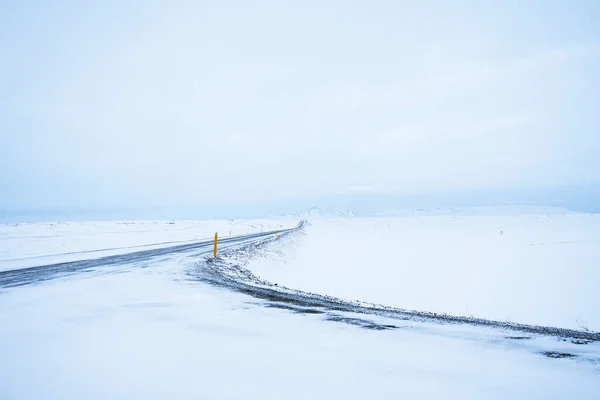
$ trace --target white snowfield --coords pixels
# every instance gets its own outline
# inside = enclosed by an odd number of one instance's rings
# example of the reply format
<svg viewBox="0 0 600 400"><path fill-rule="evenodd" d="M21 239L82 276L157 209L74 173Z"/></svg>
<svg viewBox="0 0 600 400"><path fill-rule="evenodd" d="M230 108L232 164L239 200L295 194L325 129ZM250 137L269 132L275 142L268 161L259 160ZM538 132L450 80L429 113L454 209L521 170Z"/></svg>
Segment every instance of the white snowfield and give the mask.
<svg viewBox="0 0 600 400"><path fill-rule="evenodd" d="M600 216L569 213L563 214L484 216L441 216L313 220L294 248L287 249L283 259L261 260L250 264L249 268L259 277L286 287L333 296L348 300L357 300L414 310L435 312L458 316L469 316L511 322L584 330L600 330Z"/></svg>
<svg viewBox="0 0 600 400"><path fill-rule="evenodd" d="M133 268L126 272L88 277L82 276L2 291L0 297L0 399L17 399L319 399L323 398L366 399L408 398L413 399L597 399L600 372L596 366L567 359L552 359L502 342L501 332L497 342L481 339L463 340L454 327L446 336L419 329L401 329L390 331L373 331L346 324L324 321L318 315L298 315L285 310L259 306L252 298L207 285L183 280L184 270L193 266L174 260L143 269Z"/></svg>
<svg viewBox="0 0 600 400"><path fill-rule="evenodd" d="M0 287L0 399L309 399L332 398L355 399L597 399L600 379L600 343L466 325L394 320L382 317L357 315L384 324L395 324L395 329L374 330L335 320L332 310L320 314L301 312L194 278L208 269L207 254L190 257L189 253L172 253L138 264L96 267L87 272L15 287ZM254 249L251 258L244 251L226 257L270 281L292 288L344 298L428 311L597 330L600 294L592 289L598 281L600 216L546 213L542 215L392 217L316 220L301 231ZM63 254L89 250L132 246L210 238L215 231L237 234L295 226L298 220L266 221L102 223L53 225L3 226L0 246L6 265L18 258L33 257L37 266L50 259L90 258L89 254ZM91 257L107 254L102 250Z"/></svg>
<svg viewBox="0 0 600 400"><path fill-rule="evenodd" d="M215 220L213 221L133 221L30 223L0 224L0 271L79 260L98 258L104 256L129 253L135 251L165 247L211 239L216 231L222 237L239 235L292 227L293 223L289 221L251 220Z"/></svg>

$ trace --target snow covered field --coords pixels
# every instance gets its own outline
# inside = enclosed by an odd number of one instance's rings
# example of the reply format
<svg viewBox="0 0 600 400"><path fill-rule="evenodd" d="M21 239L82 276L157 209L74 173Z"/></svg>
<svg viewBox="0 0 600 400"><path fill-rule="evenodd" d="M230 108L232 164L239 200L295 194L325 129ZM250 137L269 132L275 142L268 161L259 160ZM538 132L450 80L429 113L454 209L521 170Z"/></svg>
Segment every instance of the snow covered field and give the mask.
<svg viewBox="0 0 600 400"><path fill-rule="evenodd" d="M210 268L220 262L208 262L206 253L170 253L139 263L99 266L88 271L17 287L0 287L0 399L161 399L390 398L507 399L597 399L600 370L600 343L478 326L430 322L315 308L303 310L279 300L262 297L211 281ZM349 299L378 303L405 308L543 324L598 330L598 294L592 290L598 279L599 216L569 214L505 216L440 216L316 219L303 230L245 249L234 249L222 256L223 268L239 265L273 282L293 288ZM208 238L216 231L238 234L297 225L297 220L282 221L97 223L1 227L4 258L35 257L36 263L55 257L95 258L107 252L64 255L63 253L119 247L122 252L138 251L133 246Z"/></svg>
<svg viewBox="0 0 600 400"><path fill-rule="evenodd" d="M281 399L334 398L357 399L371 398L524 399L595 399L597 395L599 371L596 366L567 359L553 359L522 348L519 343L506 345L502 331L484 339L474 334L468 341L469 328L447 328L447 334L432 333L422 327L377 331L342 323L324 321L319 315L301 315L284 310L263 306L247 296L186 279L185 273L195 262L174 259L145 269L138 268L91 276L78 276L37 285L3 290L0 294L0 393L1 399L166 399Z"/></svg>
<svg viewBox="0 0 600 400"><path fill-rule="evenodd" d="M0 224L0 271L68 261L97 258L103 256L127 253L140 250L172 246L211 238L217 231L222 236L247 234L293 226L298 221L248 220L238 221L217 220L213 221L129 221L107 222L69 222Z"/></svg>
<svg viewBox="0 0 600 400"><path fill-rule="evenodd" d="M600 331L600 295L597 288L600 277L600 215L566 214L516 215L426 216L315 220L306 229L306 234L279 259L263 260L249 265L249 269L262 278L286 287L339 297L348 300L358 300L408 309L521 323Z"/></svg>

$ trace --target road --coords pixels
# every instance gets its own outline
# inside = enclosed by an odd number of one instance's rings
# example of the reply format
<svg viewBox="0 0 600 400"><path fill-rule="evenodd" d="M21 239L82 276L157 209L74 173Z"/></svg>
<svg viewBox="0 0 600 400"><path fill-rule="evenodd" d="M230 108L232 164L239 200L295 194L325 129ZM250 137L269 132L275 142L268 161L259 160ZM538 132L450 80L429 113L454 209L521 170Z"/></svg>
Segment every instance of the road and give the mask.
<svg viewBox="0 0 600 400"><path fill-rule="evenodd" d="M214 240L211 239L188 244L172 246L163 248L139 251L125 254L106 256L101 258L59 263L0 272L0 288L29 285L45 281L88 271L99 268L113 268L119 266L133 264L150 263L161 260L163 256L177 254L182 255L198 256L212 252ZM277 231L271 231L223 238L219 239L219 250L231 249L253 243L259 243L265 240L288 234L303 227L306 222L302 221L295 228Z"/></svg>
<svg viewBox="0 0 600 400"><path fill-rule="evenodd" d="M204 256L207 261L187 273L190 280L203 282L232 291L243 293L262 301L263 306L287 309L300 314L325 314L330 321L343 322L369 329L379 330L398 329L398 324L381 324L373 321L372 317L376 316L398 321L410 321L435 325L444 324L468 325L517 332L529 336L507 336L506 339L520 341L538 336L552 336L567 339L578 345L600 341L600 333L495 321L470 317L453 316L422 311L413 311L378 305L346 301L325 295L305 292L281 287L259 279L241 265L232 264L219 256L216 260L206 257L213 251L213 239L194 243L103 257L95 259L60 263L29 268L0 272L0 288L5 288L29 285L75 274L124 266L145 266L149 264L162 262L174 256L183 257L195 257ZM307 221L301 221L295 228L278 231L271 231L223 238L219 240L219 251L221 255L232 253L246 253L249 257L268 242L284 237L305 227ZM550 357L563 352L548 351Z"/></svg>
<svg viewBox="0 0 600 400"><path fill-rule="evenodd" d="M567 339L578 345L600 342L600 333L596 332L567 329L555 327L523 324L504 321L497 321L473 317L455 316L424 311L408 310L394 307L340 299L324 294L312 293L285 287L260 279L237 260L234 264L223 257L186 272L191 281L199 281L251 296L263 302L262 304L268 307L286 309L299 314L326 314L328 320L347 323L369 329L379 330L398 329L397 324L380 324L373 321L372 317L383 317L389 320L415 322L436 325L463 325L510 332L520 332L518 336L508 334L507 338L518 342L538 335ZM253 244L230 251L237 252L256 253L258 249Z"/></svg>

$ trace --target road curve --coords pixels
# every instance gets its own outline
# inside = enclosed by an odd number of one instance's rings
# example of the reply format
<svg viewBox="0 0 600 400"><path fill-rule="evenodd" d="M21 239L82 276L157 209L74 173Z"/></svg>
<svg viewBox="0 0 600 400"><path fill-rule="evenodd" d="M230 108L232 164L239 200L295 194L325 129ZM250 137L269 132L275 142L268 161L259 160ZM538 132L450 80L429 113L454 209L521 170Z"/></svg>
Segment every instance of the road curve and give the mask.
<svg viewBox="0 0 600 400"><path fill-rule="evenodd" d="M170 254L194 252L196 255L211 252L214 240L210 239L189 244L172 246L163 248L139 251L125 254L106 256L101 258L67 262L58 263L5 271L0 272L0 288L5 288L35 284L57 278L71 275L95 268L102 267L110 268L127 264L134 264L142 262L150 262L157 257ZM302 221L295 228L278 231L271 231L223 238L219 240L219 249L225 249L249 244L277 235L275 234L285 235L303 227L306 222Z"/></svg>
<svg viewBox="0 0 600 400"><path fill-rule="evenodd" d="M569 339L579 345L594 342L600 342L600 332L587 331L500 321L464 316L456 316L431 312L405 309L356 301L349 301L322 294L312 293L284 287L261 279L255 275L236 259L235 263L230 262L224 257L208 263L198 263L196 267L187 272L189 280L203 282L232 291L246 294L263 301L266 306L270 307L286 309L302 314L326 314L328 320L337 320L370 329L396 329L395 325L379 325L367 319L356 318L355 315L387 317L393 320L443 324L467 325L525 333L523 334L550 336ZM248 257L269 241L260 241L225 251L224 253L245 253ZM517 340L529 339L529 337L517 336L509 336L507 338ZM355 316L351 317L339 315L345 313Z"/></svg>

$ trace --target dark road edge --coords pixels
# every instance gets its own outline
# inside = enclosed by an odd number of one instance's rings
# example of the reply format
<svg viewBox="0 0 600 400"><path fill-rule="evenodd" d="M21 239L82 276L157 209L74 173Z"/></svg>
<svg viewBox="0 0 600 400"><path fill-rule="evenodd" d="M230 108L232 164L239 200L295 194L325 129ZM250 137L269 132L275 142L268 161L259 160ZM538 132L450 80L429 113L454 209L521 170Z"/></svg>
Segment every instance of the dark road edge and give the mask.
<svg viewBox="0 0 600 400"><path fill-rule="evenodd" d="M585 341L586 343L573 343L584 344L591 342L600 341L600 332L586 331L544 326L498 321L481 318L462 316L454 316L445 314L405 309L362 302L353 302L329 296L287 288L261 279L239 263L240 258L248 261L256 256L261 248L273 243L273 239L267 239L224 252L221 257L214 260L207 260L197 263L195 267L187 271L188 280L204 282L212 285L248 295L260 300L267 300L266 306L287 309L300 313L313 314L321 314L331 311L384 317L397 320L444 324L458 324L493 328L525 333ZM231 262L226 259L230 255L235 255L236 262ZM278 239L283 239L296 232L292 231Z"/></svg>

